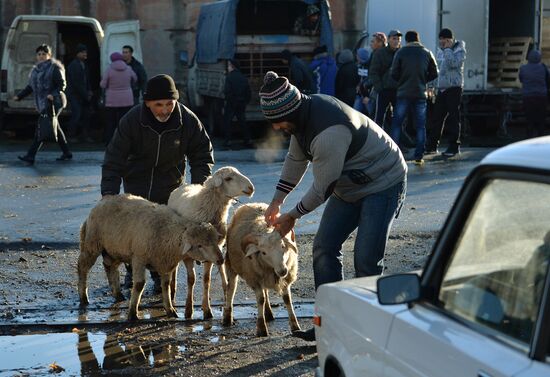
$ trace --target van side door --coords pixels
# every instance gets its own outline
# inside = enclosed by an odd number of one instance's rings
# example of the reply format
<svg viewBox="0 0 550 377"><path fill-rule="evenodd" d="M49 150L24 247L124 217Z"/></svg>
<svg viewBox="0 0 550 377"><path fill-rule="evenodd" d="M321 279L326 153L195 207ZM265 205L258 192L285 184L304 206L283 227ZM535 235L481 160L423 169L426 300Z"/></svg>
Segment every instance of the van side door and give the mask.
<svg viewBox="0 0 550 377"><path fill-rule="evenodd" d="M21 19L15 29L13 38L7 42L8 53L7 76L7 98L9 107L20 108L34 107L32 95L18 102L12 100L13 96L26 87L28 83L30 73L36 62L36 48L42 44L47 44L52 47L53 57L56 57L57 45L57 23L54 21L30 20Z"/></svg>

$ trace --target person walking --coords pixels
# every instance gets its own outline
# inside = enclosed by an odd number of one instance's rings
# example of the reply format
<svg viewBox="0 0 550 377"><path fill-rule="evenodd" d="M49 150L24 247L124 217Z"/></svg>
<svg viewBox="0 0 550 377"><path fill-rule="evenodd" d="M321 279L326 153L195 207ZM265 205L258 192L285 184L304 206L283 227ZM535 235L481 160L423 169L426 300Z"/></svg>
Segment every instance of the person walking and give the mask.
<svg viewBox="0 0 550 377"><path fill-rule="evenodd" d="M548 94L550 82L550 73L547 66L541 62L541 52L538 50L531 50L527 57L528 63L521 66L519 72L519 78L522 85L522 98L524 111L528 122L527 135L528 138L546 135L545 124L545 120L547 112Z"/></svg>
<svg viewBox="0 0 550 377"><path fill-rule="evenodd" d="M36 108L40 115L45 114L53 107L56 118L66 106L67 102L64 90L66 85L65 78L65 70L62 63L52 57L52 50L50 46L46 44L41 44L35 50L37 63L33 68L30 74L28 85L13 98L15 101L19 101L34 92L35 104ZM25 155L17 157L21 160L30 165L34 164L36 154L43 144L39 137L39 130L37 126L33 142ZM62 129L57 122L58 145L62 151L62 155L56 160L63 161L72 159L72 154L69 150L66 138Z"/></svg>
<svg viewBox="0 0 550 377"><path fill-rule="evenodd" d="M369 80L373 86L373 91L376 97L376 103L373 116L374 121L383 128L385 128L384 122L387 119L391 124L393 112L396 105L396 98L397 84L391 75L391 67L396 52L401 46L402 33L398 30L391 30L388 35L389 39L388 44L380 47L376 49L372 56L369 71Z"/></svg>
<svg viewBox="0 0 550 377"><path fill-rule="evenodd" d="M125 45L122 49L122 53L125 63L130 66L137 76L137 81L133 84L132 89L134 101L134 105L138 104L146 88L147 78L146 72L142 63L133 57L133 53L134 51L133 47L129 45Z"/></svg>
<svg viewBox="0 0 550 377"><path fill-rule="evenodd" d="M108 145L120 120L130 109L134 103L132 88L132 84L137 81L137 76L129 65L124 62L122 53L115 52L110 55L111 64L104 74L99 86L105 90L105 104L107 119L104 135L104 143Z"/></svg>
<svg viewBox="0 0 550 377"><path fill-rule="evenodd" d="M283 63L288 64L290 73L290 79L293 84L302 92L308 94L315 93L316 88L315 88L313 75L311 71L307 65L298 57L286 49L281 52L281 58Z"/></svg>
<svg viewBox="0 0 550 377"><path fill-rule="evenodd" d="M415 164L424 164L423 160L426 138L426 113L427 83L434 80L438 77L438 70L436 61L432 53L421 44L418 33L413 30L409 30L405 35L406 45L398 50L395 54L391 69L391 77L397 82L396 103L391 128L391 137L398 145L400 140L403 122L409 110L411 109L416 130L416 147L414 153L414 160Z"/></svg>
<svg viewBox="0 0 550 377"><path fill-rule="evenodd" d="M276 227L283 237L293 228L298 220L327 201L313 244L313 264L315 288L323 284L343 280L342 244L354 230L358 231L354 247L355 277L378 275L383 271L383 261L386 244L393 220L398 215L406 193L407 165L397 145L376 123L334 97L320 94L304 95L284 77L268 71L264 79L264 84L260 90L260 104L265 117L271 123L274 130L281 130L291 135L289 148L273 198L265 214L266 223ZM314 183L293 209L281 214L280 209L288 194L299 184L310 163L313 170ZM314 330L310 330L294 333L299 337L308 340L314 340Z"/></svg>
<svg viewBox="0 0 550 377"><path fill-rule="evenodd" d="M227 69L228 73L226 77L224 91L225 97L224 120L224 128L225 138L224 147L230 148L232 140L232 123L233 117L236 117L242 134L244 148L251 148L252 146L249 126L246 122L246 105L250 102L251 96L251 90L247 78L241 73L238 61L234 59L230 59L227 63Z"/></svg>
<svg viewBox="0 0 550 377"><path fill-rule="evenodd" d="M359 81L358 69L355 63L352 51L348 49L344 49L339 54L338 58L340 66L337 72L335 82L335 96L340 100L353 108L356 95L356 92Z"/></svg>
<svg viewBox="0 0 550 377"><path fill-rule="evenodd" d="M337 67L336 62L333 57L328 54L327 47L323 45L315 48L313 52L314 57L309 65L309 69L313 72L315 92L313 93L335 96L335 80L337 72Z"/></svg>
<svg viewBox="0 0 550 377"><path fill-rule="evenodd" d="M124 188L124 192L140 196L156 203L166 204L171 192L185 181L186 161L190 163L191 183L202 184L211 174L213 163L213 151L210 139L205 128L194 113L178 101L179 93L172 78L161 73L148 81L144 95L144 102L134 107L123 116L106 150L102 166L101 189L102 196L119 194L121 182ZM152 272L155 293L161 291L159 275ZM126 285L131 285L131 268L127 264Z"/></svg>
<svg viewBox="0 0 550 377"><path fill-rule="evenodd" d="M69 132L70 136L75 138L80 136L80 141L85 142L93 142L89 134L90 102L93 94L91 89L89 71L88 66L86 62L87 58L87 47L83 44L78 44L76 48L76 58L71 62L67 68L67 96L71 111L71 116L69 126Z"/></svg>
<svg viewBox="0 0 550 377"><path fill-rule="evenodd" d="M443 28L439 34L439 45L436 55L436 60L439 70L439 75L437 81L437 91L430 125L428 128L428 139L426 145L426 153L436 153L444 127L447 133L448 139L448 148L441 154L446 157L452 157L460 152L460 135L461 131L460 116L460 106L462 97L464 82L464 64L466 57L465 41L455 40L453 32L447 28Z"/></svg>

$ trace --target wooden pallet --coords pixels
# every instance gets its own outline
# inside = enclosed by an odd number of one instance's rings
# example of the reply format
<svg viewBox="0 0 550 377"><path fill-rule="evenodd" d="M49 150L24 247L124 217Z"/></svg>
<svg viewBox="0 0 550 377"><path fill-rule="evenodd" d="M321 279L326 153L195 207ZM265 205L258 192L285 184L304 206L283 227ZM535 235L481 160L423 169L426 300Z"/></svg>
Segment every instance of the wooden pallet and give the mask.
<svg viewBox="0 0 550 377"><path fill-rule="evenodd" d="M526 63L527 52L532 41L532 37L510 37L508 38L495 38L490 41L488 55L488 82L497 87L521 87L518 74L520 66Z"/></svg>

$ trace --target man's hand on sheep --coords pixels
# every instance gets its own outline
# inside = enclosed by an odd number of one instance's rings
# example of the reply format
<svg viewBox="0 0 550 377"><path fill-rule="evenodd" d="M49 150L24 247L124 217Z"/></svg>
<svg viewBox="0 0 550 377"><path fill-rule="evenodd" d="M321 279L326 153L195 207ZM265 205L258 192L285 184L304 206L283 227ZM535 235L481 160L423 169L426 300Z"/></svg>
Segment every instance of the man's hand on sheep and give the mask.
<svg viewBox="0 0 550 377"><path fill-rule="evenodd" d="M278 230L282 237L289 233L291 229L293 229L296 221L297 220L290 215L291 214L285 213L284 213L275 220L273 226Z"/></svg>
<svg viewBox="0 0 550 377"><path fill-rule="evenodd" d="M273 226L274 226L277 219L279 217L280 209L282 202L274 199L269 205L265 212L265 220L268 225Z"/></svg>

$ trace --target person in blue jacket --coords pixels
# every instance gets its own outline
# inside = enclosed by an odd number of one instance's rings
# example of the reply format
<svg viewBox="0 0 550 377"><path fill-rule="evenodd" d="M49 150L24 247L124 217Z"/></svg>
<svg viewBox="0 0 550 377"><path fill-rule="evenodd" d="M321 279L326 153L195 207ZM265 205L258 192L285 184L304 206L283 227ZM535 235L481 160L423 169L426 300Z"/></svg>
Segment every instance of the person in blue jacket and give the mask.
<svg viewBox="0 0 550 377"><path fill-rule="evenodd" d="M313 50L314 58L309 66L314 75L314 79L315 93L320 94L324 94L334 96L335 94L335 80L337 72L337 65L335 59L328 54L327 47L324 45L316 48Z"/></svg>

